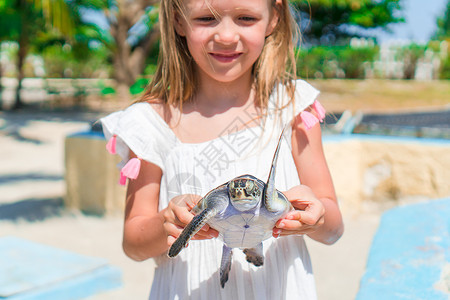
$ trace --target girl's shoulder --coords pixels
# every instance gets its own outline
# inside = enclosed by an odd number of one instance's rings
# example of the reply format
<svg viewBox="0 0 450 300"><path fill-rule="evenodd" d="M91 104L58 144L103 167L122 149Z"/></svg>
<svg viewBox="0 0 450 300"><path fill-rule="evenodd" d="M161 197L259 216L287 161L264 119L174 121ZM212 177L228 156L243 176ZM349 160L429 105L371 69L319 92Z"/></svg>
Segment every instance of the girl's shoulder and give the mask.
<svg viewBox="0 0 450 300"><path fill-rule="evenodd" d="M294 109L298 112L300 112L307 108L308 106L312 105L317 98L320 92L314 87L310 84L304 80L299 79L292 82L292 86L294 94L294 98L292 99L287 87L280 84L275 90L272 98L272 102L278 102L279 107L284 107L288 106L292 104Z"/></svg>
<svg viewBox="0 0 450 300"><path fill-rule="evenodd" d="M269 112L271 111L276 112L280 116L283 123L285 124L302 112L315 103L320 92L310 84L303 80L299 79L292 82L292 86L289 87L281 84L276 87L269 101Z"/></svg>
<svg viewBox="0 0 450 300"><path fill-rule="evenodd" d="M165 105L162 102L148 101L134 103L123 110L115 112L101 119L102 124L114 126L118 130L129 130L125 127L140 128L145 127L149 130L154 129L162 130L163 131L169 128L166 122L167 118L169 118L167 109L165 109Z"/></svg>
<svg viewBox="0 0 450 300"><path fill-rule="evenodd" d="M295 81L296 102L298 100L300 103L306 107L310 105L315 101L318 96L320 92L320 91L304 80L299 79Z"/></svg>
<svg viewBox="0 0 450 300"><path fill-rule="evenodd" d="M114 138L118 154L123 158L122 163L127 161L130 149L139 157L154 163L163 168L163 156L169 152L168 150L174 147L177 142L177 138L157 110L162 111L160 105L147 102L137 102L123 110L115 112L100 119L103 126L103 131L107 140Z"/></svg>

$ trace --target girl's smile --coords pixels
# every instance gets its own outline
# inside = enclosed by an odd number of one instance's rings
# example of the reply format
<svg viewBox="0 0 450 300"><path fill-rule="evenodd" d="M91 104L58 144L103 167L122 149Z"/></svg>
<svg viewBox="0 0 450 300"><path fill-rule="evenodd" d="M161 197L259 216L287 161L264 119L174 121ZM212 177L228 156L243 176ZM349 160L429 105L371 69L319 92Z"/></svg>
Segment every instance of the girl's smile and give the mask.
<svg viewBox="0 0 450 300"><path fill-rule="evenodd" d="M239 52L231 53L223 53L217 52L215 53L209 53L211 57L219 62L224 63L229 63L234 61L240 57L243 54Z"/></svg>

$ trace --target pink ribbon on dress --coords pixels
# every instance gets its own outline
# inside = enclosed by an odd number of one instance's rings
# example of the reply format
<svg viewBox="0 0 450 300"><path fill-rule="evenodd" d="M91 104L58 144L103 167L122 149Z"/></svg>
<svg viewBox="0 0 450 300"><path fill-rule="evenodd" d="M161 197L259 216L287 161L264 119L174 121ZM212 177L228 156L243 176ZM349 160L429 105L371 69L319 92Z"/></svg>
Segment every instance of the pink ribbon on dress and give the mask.
<svg viewBox="0 0 450 300"><path fill-rule="evenodd" d="M111 154L116 154L116 135L113 135L109 140L106 145L106 147L107 151Z"/></svg>
<svg viewBox="0 0 450 300"><path fill-rule="evenodd" d="M304 124L306 129L308 130L315 126L318 122L322 122L325 118L326 114L326 112L323 106L316 100L312 105L312 107L316 113L317 117L313 114L307 111L303 111L300 115L301 119Z"/></svg>
<svg viewBox="0 0 450 300"><path fill-rule="evenodd" d="M316 111L318 118L320 122L324 122L322 121L324 120L326 115L326 111L324 107L320 104L320 102L316 100L313 104L312 106L315 111Z"/></svg>
<svg viewBox="0 0 450 300"><path fill-rule="evenodd" d="M319 122L319 119L311 113L307 111L303 111L300 115L301 118L304 125L307 130L311 129L313 126Z"/></svg>
<svg viewBox="0 0 450 300"><path fill-rule="evenodd" d="M121 169L120 174L119 184L121 185L125 185L126 184L126 180L127 178L132 179L136 179L139 173L141 165L141 159L139 158L133 158L128 161L126 165Z"/></svg>

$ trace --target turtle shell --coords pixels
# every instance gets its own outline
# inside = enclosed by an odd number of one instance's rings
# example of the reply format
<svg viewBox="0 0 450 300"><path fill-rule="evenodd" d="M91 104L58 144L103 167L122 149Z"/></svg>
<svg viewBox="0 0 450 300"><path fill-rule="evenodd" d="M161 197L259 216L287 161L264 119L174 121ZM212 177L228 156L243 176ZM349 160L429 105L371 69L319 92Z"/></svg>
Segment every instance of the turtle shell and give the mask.
<svg viewBox="0 0 450 300"><path fill-rule="evenodd" d="M272 230L276 222L286 213L291 209L290 203L287 199L281 192L277 191L278 198L286 203L281 211L268 211L262 200L262 196L264 192L265 184L263 181L251 175L243 175L235 178L222 186L221 194L227 197L204 197L205 203L201 203L198 208L200 210L205 207L217 206L217 201L223 202L228 201L222 210L218 212L215 216L208 220L208 224L219 232L219 237L229 248L251 248L255 246L272 235ZM233 201L237 189L243 190L243 192L248 192L248 197L254 197L254 205L247 205L252 208L245 210L238 209ZM244 188L251 187L246 191Z"/></svg>

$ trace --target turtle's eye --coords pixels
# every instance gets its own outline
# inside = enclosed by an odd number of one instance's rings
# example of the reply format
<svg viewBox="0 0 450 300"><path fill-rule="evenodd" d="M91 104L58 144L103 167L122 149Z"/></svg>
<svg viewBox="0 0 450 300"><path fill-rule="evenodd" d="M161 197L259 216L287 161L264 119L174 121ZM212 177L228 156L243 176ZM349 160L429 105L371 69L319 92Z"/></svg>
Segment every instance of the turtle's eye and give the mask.
<svg viewBox="0 0 450 300"><path fill-rule="evenodd" d="M235 183L236 182L232 181L230 183L230 189L234 189L235 187Z"/></svg>
<svg viewBox="0 0 450 300"><path fill-rule="evenodd" d="M245 189L247 193L247 194L251 194L253 189L254 189L254 185L255 186L253 181L249 180L246 182L246 186Z"/></svg>

